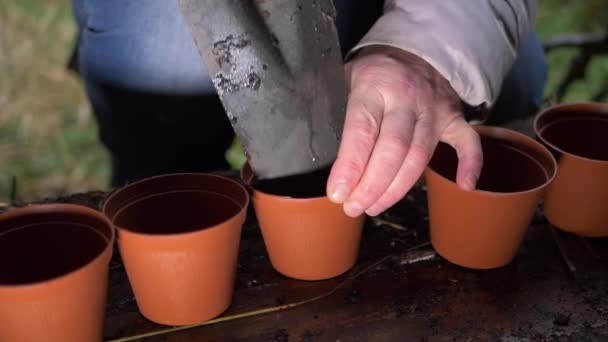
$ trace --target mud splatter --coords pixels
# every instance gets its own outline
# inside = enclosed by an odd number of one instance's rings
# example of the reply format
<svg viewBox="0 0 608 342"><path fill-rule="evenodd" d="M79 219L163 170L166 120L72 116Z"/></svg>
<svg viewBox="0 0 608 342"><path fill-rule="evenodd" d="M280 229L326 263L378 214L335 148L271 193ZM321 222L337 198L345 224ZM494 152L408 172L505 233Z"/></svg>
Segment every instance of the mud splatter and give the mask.
<svg viewBox="0 0 608 342"><path fill-rule="evenodd" d="M228 35L225 39L217 41L213 44L212 54L216 57L216 60L220 67L222 67L226 64L232 66L233 62L233 49L241 49L249 45L251 43L242 36L238 36Z"/></svg>
<svg viewBox="0 0 608 342"><path fill-rule="evenodd" d="M279 47L280 43L277 37L273 34L271 34L271 44L276 47Z"/></svg>
<svg viewBox="0 0 608 342"><path fill-rule="evenodd" d="M250 89L255 90L259 89L261 82L261 80L259 76L255 73L249 73L246 78L244 82L243 86Z"/></svg>
<svg viewBox="0 0 608 342"><path fill-rule="evenodd" d="M226 93L233 93L239 90L240 88L239 84L224 75L223 73L219 72L212 80L214 85L217 90L219 95L221 96Z"/></svg>

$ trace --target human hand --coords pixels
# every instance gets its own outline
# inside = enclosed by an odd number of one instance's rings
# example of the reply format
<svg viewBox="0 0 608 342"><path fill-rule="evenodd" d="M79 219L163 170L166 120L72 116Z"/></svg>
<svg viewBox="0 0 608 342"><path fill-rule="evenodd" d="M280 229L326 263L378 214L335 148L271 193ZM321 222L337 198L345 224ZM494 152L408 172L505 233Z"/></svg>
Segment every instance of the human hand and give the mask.
<svg viewBox="0 0 608 342"><path fill-rule="evenodd" d="M447 143L456 149L459 160L456 181L463 190L471 190L475 188L482 166L482 153L479 136L465 120L459 98L446 79L429 64L412 54L393 47L383 46L370 46L362 49L359 55L346 65L346 75L350 90L342 139L337 158L332 168L327 185L327 194L332 202L343 203L345 214L355 217L365 213L371 216L376 216L396 203L409 191L424 171L439 141Z"/></svg>

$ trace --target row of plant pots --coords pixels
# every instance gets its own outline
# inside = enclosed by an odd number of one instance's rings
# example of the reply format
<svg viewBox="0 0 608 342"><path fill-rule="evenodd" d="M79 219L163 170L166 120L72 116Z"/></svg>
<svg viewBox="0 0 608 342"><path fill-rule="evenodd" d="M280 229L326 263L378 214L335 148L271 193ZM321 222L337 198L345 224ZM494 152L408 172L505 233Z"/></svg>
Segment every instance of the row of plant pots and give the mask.
<svg viewBox="0 0 608 342"><path fill-rule="evenodd" d="M148 178L131 184L112 193L104 202L102 213L82 206L67 204L34 205L9 211L0 217L0 341L99 341L102 337L108 277L108 266L116 240L141 315L154 322L167 325L185 325L203 322L219 315L230 306L234 287L241 232L250 199L252 199L272 265L279 272L289 277L304 280L319 280L335 277L349 270L356 262L365 217L351 218L345 215L341 206L332 203L320 192L295 184L304 191L307 198L294 198L252 188L254 180L250 167L242 170L243 184L221 176L206 174L172 174ZM272 184L258 183L262 187L282 188L291 179L283 179ZM313 175L315 180L325 175Z"/></svg>
<svg viewBox="0 0 608 342"><path fill-rule="evenodd" d="M351 269L356 262L365 217L351 218L345 215L341 206L331 203L324 194L328 170L303 177L257 182L247 165L240 174L244 184L220 176L205 174L174 174L149 178L129 185L111 194L104 203L102 213L81 206L57 204L37 205L12 210L0 217L0 341L92 341L101 340L107 289L108 267L115 238L140 311L148 320L167 325L183 325L203 322L219 315L231 304L241 232L250 199L253 204L272 266L285 276L303 280L319 280L335 277ZM454 183L457 161L456 152L446 144L439 145L425 173L428 194L431 241L436 251L452 263L475 269L497 268L510 262L516 254L534 212L542 200L548 220L558 228L584 236L608 236L608 211L603 210L608 196L608 134L608 106L600 104L574 104L553 107L536 116L535 127L539 141L507 129L484 126L474 126L481 138L484 155L484 165L476 191L463 191Z"/></svg>

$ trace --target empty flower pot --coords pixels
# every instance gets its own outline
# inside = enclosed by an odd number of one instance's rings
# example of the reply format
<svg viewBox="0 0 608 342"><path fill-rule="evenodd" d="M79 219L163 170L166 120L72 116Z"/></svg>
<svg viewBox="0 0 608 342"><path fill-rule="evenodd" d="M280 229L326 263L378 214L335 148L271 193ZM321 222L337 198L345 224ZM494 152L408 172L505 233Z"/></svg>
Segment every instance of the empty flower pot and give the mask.
<svg viewBox="0 0 608 342"><path fill-rule="evenodd" d="M242 179L253 188L252 200L256 215L270 260L275 270L288 277L303 280L321 280L335 277L344 273L353 267L357 259L365 215L355 218L348 217L344 212L342 206L331 202L324 194L328 170L323 170L301 176L295 176L260 182L255 180L251 169L247 163L241 171Z"/></svg>
<svg viewBox="0 0 608 342"><path fill-rule="evenodd" d="M81 206L66 204L44 204L15 209L0 215L0 341L102 341L108 281L108 270L114 238L114 232L108 219L97 211Z"/></svg>
<svg viewBox="0 0 608 342"><path fill-rule="evenodd" d="M535 118L534 127L537 137L554 152L558 161L558 171L555 180L549 187L543 205L544 213L550 223L562 230L586 237L599 237L608 236L608 211L606 206L608 202L608 105L597 103L577 103L553 106L543 111Z"/></svg>
<svg viewBox="0 0 608 342"><path fill-rule="evenodd" d="M484 161L482 171L475 190L471 191L462 191L455 182L458 158L454 149L445 143L439 144L425 172L428 195L429 217L431 241L434 248L442 257L455 264L473 269L487 269L501 267L511 262L518 250L532 217L548 186L555 177L557 166L556 162L549 150L540 143L529 137L511 130L486 126L474 126L481 139Z"/></svg>
<svg viewBox="0 0 608 342"><path fill-rule="evenodd" d="M105 200L103 210L118 230L117 237L119 249L140 311L148 320L167 325L183 325L199 323L218 316L228 308L232 300L241 230L245 219L249 196L245 188L236 182L224 177L206 174L171 174L141 180L116 191Z"/></svg>

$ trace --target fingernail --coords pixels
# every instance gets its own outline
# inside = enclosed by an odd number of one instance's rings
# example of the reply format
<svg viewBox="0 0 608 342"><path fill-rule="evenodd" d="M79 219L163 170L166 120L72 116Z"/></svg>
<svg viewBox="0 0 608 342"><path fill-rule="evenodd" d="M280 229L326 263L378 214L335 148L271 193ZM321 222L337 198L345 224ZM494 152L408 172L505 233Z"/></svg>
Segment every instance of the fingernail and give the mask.
<svg viewBox="0 0 608 342"><path fill-rule="evenodd" d="M347 198L350 193L350 188L344 183L338 183L334 188L332 193L330 195L330 200L335 203L343 203Z"/></svg>
<svg viewBox="0 0 608 342"><path fill-rule="evenodd" d="M373 216L371 217L378 216L380 213L380 211L374 208L372 208L368 209L365 213L369 216Z"/></svg>
<svg viewBox="0 0 608 342"><path fill-rule="evenodd" d="M476 174L472 173L468 173L465 177L465 190L470 191L475 189L477 178Z"/></svg>
<svg viewBox="0 0 608 342"><path fill-rule="evenodd" d="M363 212L363 208L362 207L358 202L350 201L346 202L344 206L344 210L347 215L351 217L356 217L360 216Z"/></svg>

